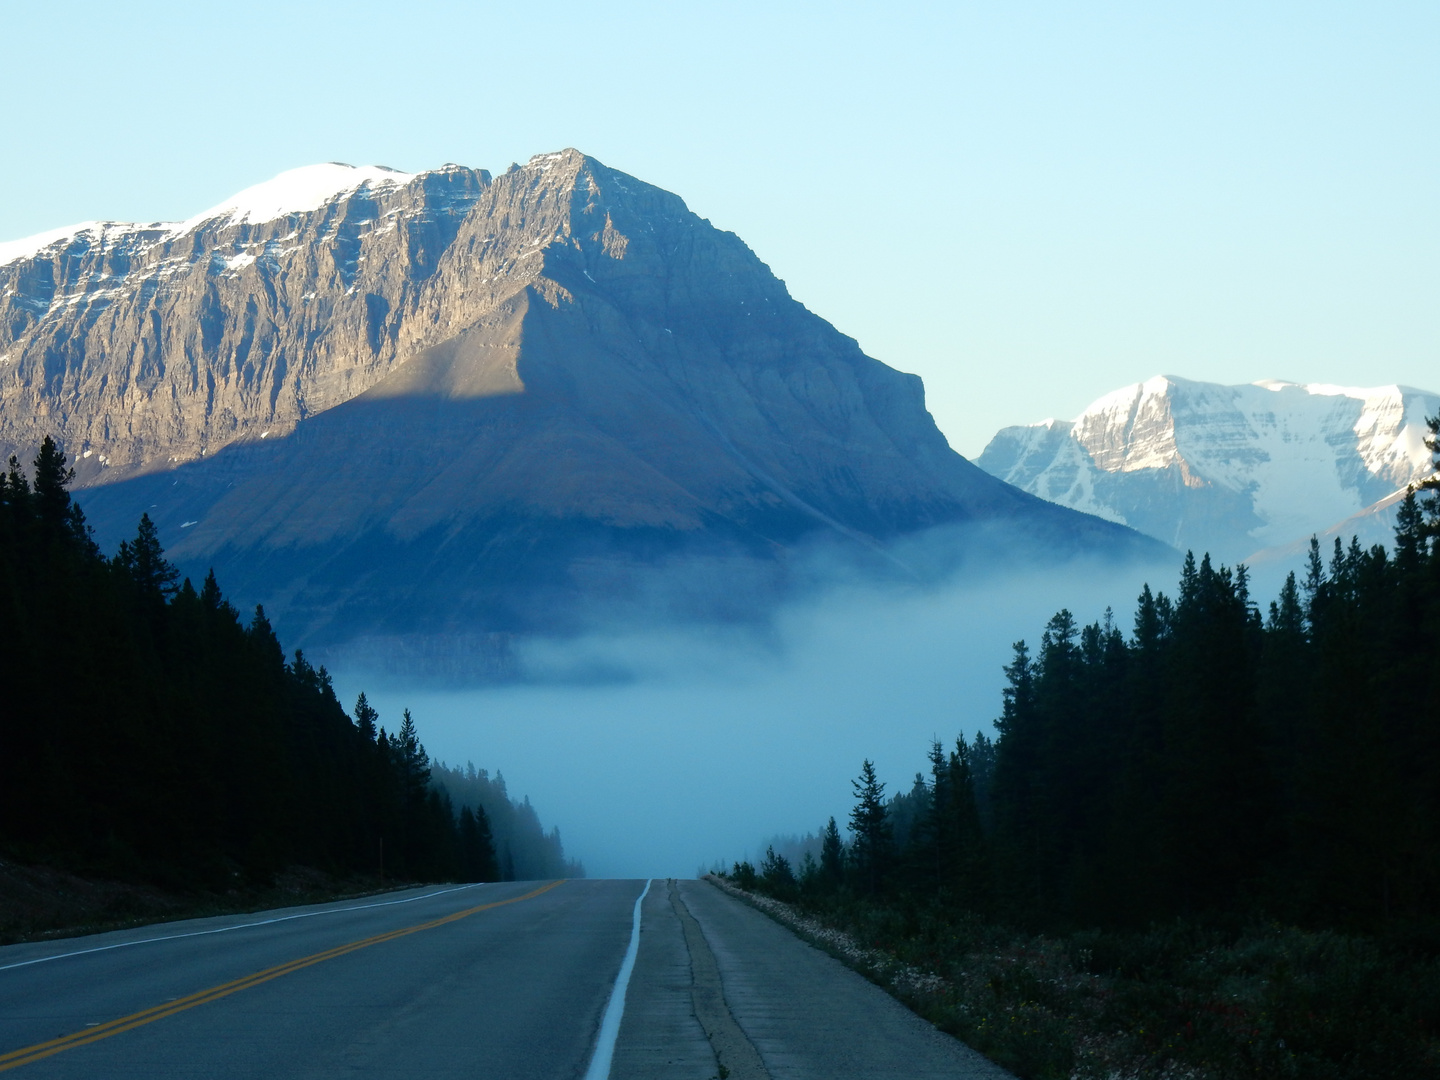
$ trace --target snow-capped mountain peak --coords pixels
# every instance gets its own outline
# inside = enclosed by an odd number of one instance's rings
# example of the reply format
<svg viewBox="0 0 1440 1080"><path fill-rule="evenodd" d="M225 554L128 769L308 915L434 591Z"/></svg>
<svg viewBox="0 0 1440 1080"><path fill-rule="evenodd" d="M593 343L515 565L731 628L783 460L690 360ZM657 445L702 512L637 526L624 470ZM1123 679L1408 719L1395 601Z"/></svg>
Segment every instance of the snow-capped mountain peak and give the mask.
<svg viewBox="0 0 1440 1080"><path fill-rule="evenodd" d="M1102 396L1070 423L1053 421L999 431L976 462L989 472L1049 500L1128 524L1176 546L1206 549L1226 558L1244 558L1258 549L1291 543L1351 516L1429 474L1432 460L1424 445L1425 417L1440 412L1440 396L1398 385L1363 388L1269 380L1234 387L1158 375Z"/></svg>

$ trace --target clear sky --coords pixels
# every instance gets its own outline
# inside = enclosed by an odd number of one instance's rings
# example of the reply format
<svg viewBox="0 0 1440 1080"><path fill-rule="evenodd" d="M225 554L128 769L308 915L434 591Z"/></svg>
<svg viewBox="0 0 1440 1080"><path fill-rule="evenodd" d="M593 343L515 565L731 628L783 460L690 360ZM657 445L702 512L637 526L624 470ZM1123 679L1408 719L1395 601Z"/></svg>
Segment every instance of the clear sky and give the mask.
<svg viewBox="0 0 1440 1080"><path fill-rule="evenodd" d="M804 302L889 364L924 376L933 413L958 450L975 455L998 426L1074 414L1103 392L1159 372L1233 383L1268 377L1360 384L1399 382L1440 390L1440 3L1425 2L923 3L489 3L397 2L95 3L7 4L0 19L8 129L0 162L0 241L91 218L180 219L287 168L329 159L418 170L453 161L498 171L532 154L572 146L683 196L694 210L742 236Z"/></svg>

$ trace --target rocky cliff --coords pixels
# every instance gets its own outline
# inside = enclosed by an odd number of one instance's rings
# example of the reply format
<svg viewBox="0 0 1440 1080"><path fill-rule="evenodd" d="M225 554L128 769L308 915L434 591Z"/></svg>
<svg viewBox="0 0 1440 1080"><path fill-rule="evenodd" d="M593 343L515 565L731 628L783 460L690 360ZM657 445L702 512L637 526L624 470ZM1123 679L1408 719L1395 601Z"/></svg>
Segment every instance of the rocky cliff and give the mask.
<svg viewBox="0 0 1440 1080"><path fill-rule="evenodd" d="M453 166L416 176L330 165L286 175L179 226L92 225L0 248L2 440L23 453L50 431L81 464L82 502L107 545L132 530L142 509L156 519L172 555L189 570L214 564L225 586L273 607L304 641L373 632L533 629L581 601L645 591L642 569L688 559L668 584L742 610L819 536L885 562L892 540L939 526L982 526L1005 548L1022 535L1050 553L1159 551L1128 530L1062 509L994 480L952 451L924 408L921 380L886 367L801 305L737 236L713 228L672 195L571 151L540 156L497 177Z"/></svg>

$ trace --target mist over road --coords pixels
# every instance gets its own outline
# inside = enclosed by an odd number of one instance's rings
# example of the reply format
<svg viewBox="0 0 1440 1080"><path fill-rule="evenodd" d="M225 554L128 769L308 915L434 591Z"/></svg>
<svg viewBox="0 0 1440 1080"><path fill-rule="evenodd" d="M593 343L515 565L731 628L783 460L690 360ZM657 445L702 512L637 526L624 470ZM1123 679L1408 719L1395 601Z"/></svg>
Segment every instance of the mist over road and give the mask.
<svg viewBox="0 0 1440 1080"><path fill-rule="evenodd" d="M433 888L313 907L183 922L0 949L0 1070L33 1077L328 1077L332 1076L550 1078L585 1077L632 933L632 916L645 882L588 880ZM903 1009L877 989L757 913L703 883L655 880L642 904L637 952L609 1076L709 1080L725 1065L732 1077L849 1077L1000 1076L1000 1071Z"/></svg>

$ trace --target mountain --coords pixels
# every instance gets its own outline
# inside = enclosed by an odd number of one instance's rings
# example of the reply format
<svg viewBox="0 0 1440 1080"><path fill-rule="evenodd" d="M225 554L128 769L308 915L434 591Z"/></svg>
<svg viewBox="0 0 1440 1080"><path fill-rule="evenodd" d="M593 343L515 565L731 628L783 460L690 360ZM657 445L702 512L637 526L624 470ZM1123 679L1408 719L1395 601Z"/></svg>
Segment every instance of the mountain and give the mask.
<svg viewBox="0 0 1440 1080"><path fill-rule="evenodd" d="M1431 473L1431 457L1424 445L1425 417L1440 414L1440 395L1405 387L1388 386L1366 389L1275 381L1229 386L1159 376L1104 395L1074 420L1005 428L996 434L975 463L990 474L1048 500L1130 526L1182 549L1206 550L1228 560L1245 559L1260 549L1285 548L1353 517L1372 532L1384 530L1384 513L1397 491Z"/></svg>
<svg viewBox="0 0 1440 1080"><path fill-rule="evenodd" d="M526 632L572 622L586 606L642 602L653 592L683 609L739 617L812 566L815 547L895 570L894 540L946 527L949 562L980 544L1001 552L1026 544L1051 561L1082 551L1152 555L1164 550L1127 529L1052 505L997 481L952 451L925 409L921 380L883 365L799 303L741 240L693 214L678 197L571 150L539 156L498 176L453 165L416 175L330 164L291 172L179 225L86 224L0 249L0 445L24 453L53 432L79 465L79 500L107 548L131 533L142 510L155 520L171 556L193 574L212 564L228 592L265 603L289 639L312 645L364 636Z"/></svg>

